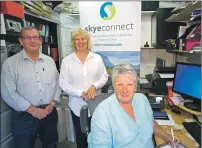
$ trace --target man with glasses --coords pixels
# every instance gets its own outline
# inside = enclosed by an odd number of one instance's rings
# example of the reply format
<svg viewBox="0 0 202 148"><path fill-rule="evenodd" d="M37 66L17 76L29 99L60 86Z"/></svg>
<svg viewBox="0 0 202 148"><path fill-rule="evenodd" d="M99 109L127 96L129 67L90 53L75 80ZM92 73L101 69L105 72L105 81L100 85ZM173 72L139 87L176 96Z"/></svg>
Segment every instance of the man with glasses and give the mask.
<svg viewBox="0 0 202 148"><path fill-rule="evenodd" d="M42 143L43 148L55 148L58 140L57 124L58 118L57 112L55 106L56 102L60 101L59 96L60 98L61 90L58 85L59 75L54 60L50 57L43 54L39 52L40 47L42 43L42 39L40 36L40 32L34 27L25 27L21 30L19 40L20 43L23 47L23 51L22 51L7 59L3 64L1 74L1 93L3 98L8 105L12 108L11 127L12 132L14 140L14 144L16 148L32 148L34 144L36 138L38 134Z"/></svg>

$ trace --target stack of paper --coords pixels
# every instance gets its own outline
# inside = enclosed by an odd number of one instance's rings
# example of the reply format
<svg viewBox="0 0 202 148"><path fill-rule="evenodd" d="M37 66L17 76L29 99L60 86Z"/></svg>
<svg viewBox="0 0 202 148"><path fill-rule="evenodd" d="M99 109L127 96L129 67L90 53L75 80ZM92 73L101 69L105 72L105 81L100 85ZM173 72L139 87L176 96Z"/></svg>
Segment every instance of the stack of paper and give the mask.
<svg viewBox="0 0 202 148"><path fill-rule="evenodd" d="M169 113L168 116L169 120L157 120L159 119L155 120L158 124L159 125L175 125L175 123L171 115Z"/></svg>
<svg viewBox="0 0 202 148"><path fill-rule="evenodd" d="M173 146L169 145L165 145L161 147L159 148L175 148ZM187 147L183 145L180 145L176 148L187 148Z"/></svg>
<svg viewBox="0 0 202 148"><path fill-rule="evenodd" d="M170 98L175 105L178 105L183 104L184 100L181 96L172 96L174 97L170 97Z"/></svg>

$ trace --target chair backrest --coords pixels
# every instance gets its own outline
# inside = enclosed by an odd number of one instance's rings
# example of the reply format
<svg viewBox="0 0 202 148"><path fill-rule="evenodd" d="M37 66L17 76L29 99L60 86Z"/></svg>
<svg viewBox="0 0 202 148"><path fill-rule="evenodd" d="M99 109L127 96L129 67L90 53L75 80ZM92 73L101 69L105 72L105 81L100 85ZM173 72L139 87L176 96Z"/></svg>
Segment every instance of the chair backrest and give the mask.
<svg viewBox="0 0 202 148"><path fill-rule="evenodd" d="M90 130L89 125L88 110L88 109L87 105L85 105L81 108L80 115L80 125L82 133L84 133L86 137L87 135L88 137L88 133L90 132L89 128Z"/></svg>
<svg viewBox="0 0 202 148"><path fill-rule="evenodd" d="M114 93L103 93L97 96L96 97L95 99L91 99L87 101L87 106L89 109L91 117L92 116L95 110L99 104L113 94Z"/></svg>
<svg viewBox="0 0 202 148"><path fill-rule="evenodd" d="M90 113L92 117L94 111L99 104L104 100L106 99L114 93L103 93L103 94L96 96L96 98L94 99L89 99L91 100L87 101L87 105L82 106L80 113L80 125L82 133L83 133L87 136L90 131L90 128L88 115L88 111L89 109Z"/></svg>

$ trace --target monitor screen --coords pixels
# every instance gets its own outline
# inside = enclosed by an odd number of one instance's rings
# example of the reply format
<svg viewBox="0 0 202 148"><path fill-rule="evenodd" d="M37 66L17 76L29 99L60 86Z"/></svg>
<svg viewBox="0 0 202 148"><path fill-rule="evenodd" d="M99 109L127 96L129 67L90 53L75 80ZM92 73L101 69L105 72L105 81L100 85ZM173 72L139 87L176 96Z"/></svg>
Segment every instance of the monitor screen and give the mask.
<svg viewBox="0 0 202 148"><path fill-rule="evenodd" d="M201 99L201 65L192 64L184 63L177 63L176 68L175 78L174 80L173 87L173 91L179 93L183 95L186 95L193 98L190 99Z"/></svg>
<svg viewBox="0 0 202 148"><path fill-rule="evenodd" d="M167 61L161 58L157 57L156 60L156 68L161 68L165 67L165 62Z"/></svg>

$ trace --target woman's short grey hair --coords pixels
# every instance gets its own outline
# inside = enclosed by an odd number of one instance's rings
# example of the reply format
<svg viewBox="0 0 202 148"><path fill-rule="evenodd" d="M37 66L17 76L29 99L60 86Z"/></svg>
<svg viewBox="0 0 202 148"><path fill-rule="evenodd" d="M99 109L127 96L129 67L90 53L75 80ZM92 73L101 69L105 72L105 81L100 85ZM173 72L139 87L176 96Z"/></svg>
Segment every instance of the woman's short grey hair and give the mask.
<svg viewBox="0 0 202 148"><path fill-rule="evenodd" d="M85 30L81 28L77 28L73 29L73 30L71 34L71 47L75 52L76 48L75 50L75 45L74 44L76 35L85 35L86 38L88 43L88 47L87 45L88 50L92 48L91 40L88 32Z"/></svg>
<svg viewBox="0 0 202 148"><path fill-rule="evenodd" d="M132 73L134 75L135 83L136 88L137 86L138 77L137 79L137 73L133 65L128 63L125 63L116 65L115 66L112 71L112 83L114 87L115 78L116 80L117 75L122 74Z"/></svg>

